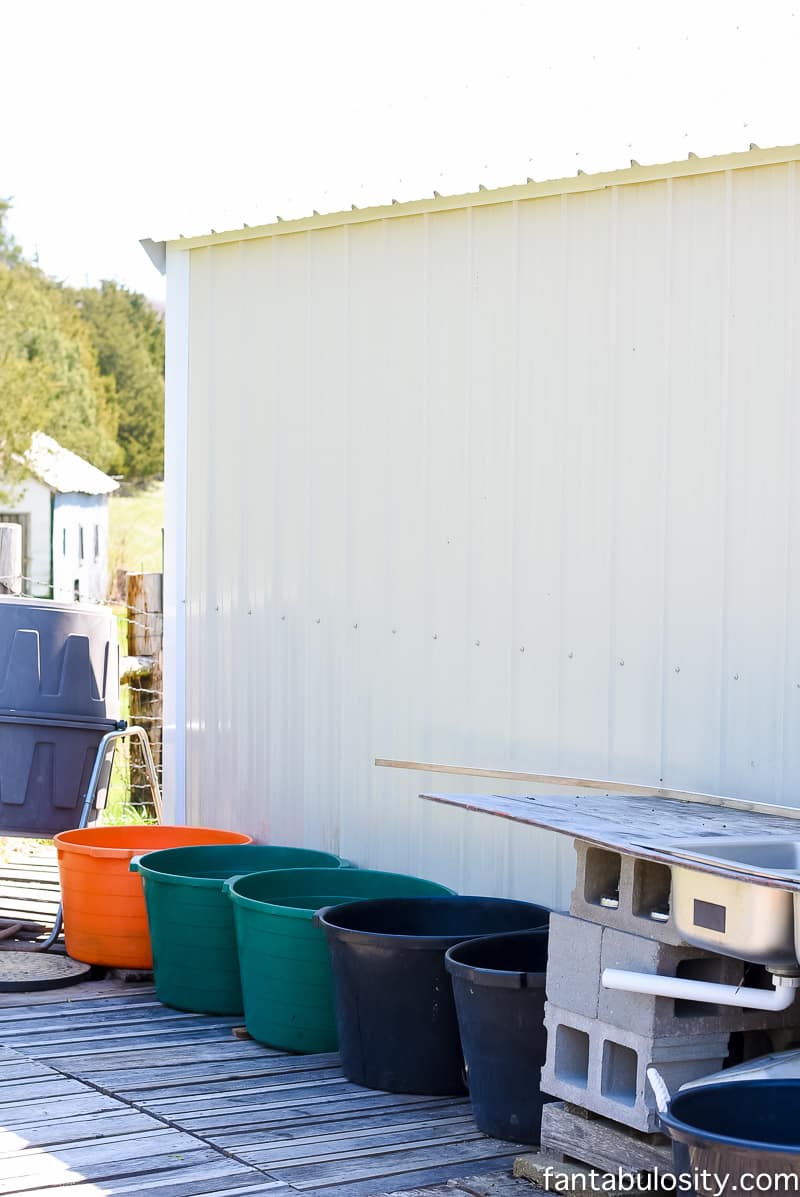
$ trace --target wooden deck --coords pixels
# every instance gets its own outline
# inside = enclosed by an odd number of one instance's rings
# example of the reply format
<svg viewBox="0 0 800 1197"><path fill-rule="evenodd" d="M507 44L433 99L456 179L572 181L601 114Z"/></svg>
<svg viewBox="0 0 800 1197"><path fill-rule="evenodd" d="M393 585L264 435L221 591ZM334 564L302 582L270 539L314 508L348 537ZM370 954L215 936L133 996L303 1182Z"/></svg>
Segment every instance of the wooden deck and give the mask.
<svg viewBox="0 0 800 1197"><path fill-rule="evenodd" d="M51 844L43 844L22 839L5 839L0 839L0 920L18 920L34 925L30 930L25 929L14 938L23 942L45 938L53 926L60 897L58 870L55 847Z"/></svg>
<svg viewBox="0 0 800 1197"><path fill-rule="evenodd" d="M152 1194L156 1197L183 1197L248 1194L361 1197L400 1192L428 1197L528 1197L531 1184L509 1177L516 1148L478 1133L467 1100L390 1095L357 1087L344 1080L335 1055L290 1056L232 1036L232 1027L242 1020L182 1014L158 1004L151 985L102 980L41 994L0 994L0 1194L24 1194L28 1197L100 1197L105 1194Z"/></svg>

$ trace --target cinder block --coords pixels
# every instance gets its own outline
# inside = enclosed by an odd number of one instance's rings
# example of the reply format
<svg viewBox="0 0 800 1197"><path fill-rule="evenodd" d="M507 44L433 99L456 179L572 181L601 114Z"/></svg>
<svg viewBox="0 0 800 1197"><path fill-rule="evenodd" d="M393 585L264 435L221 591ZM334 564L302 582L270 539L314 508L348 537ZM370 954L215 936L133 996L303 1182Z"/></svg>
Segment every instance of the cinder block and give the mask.
<svg viewBox="0 0 800 1197"><path fill-rule="evenodd" d="M544 1092L644 1132L653 1132L659 1129L654 1099L646 1080L646 1070L651 1064L657 1067L671 1092L675 1092L684 1082L705 1076L720 1068L728 1052L728 1035L688 1035L653 1038L561 1009L548 1002L545 1019L548 1037L546 1062L542 1070L541 1087Z"/></svg>
<svg viewBox="0 0 800 1197"><path fill-rule="evenodd" d="M744 982L745 966L738 961L689 947L675 947L642 936L614 930L567 915L551 915L546 997L556 1006L587 1017L597 1017L610 1024L650 1037L663 1038L757 1030L770 1031L780 1028L797 1028L800 1037L800 1001L785 1011L772 1013L612 990L602 987L601 978L604 967L734 985Z"/></svg>
<svg viewBox="0 0 800 1197"><path fill-rule="evenodd" d="M665 943L679 945L683 942L675 930L670 911L671 875L668 867L657 862L618 853L581 840L575 840L577 860L576 884L571 897L570 914L608 927L646 936Z"/></svg>
<svg viewBox="0 0 800 1197"><path fill-rule="evenodd" d="M601 951L604 928L597 924L563 914L554 914L550 916L546 986L547 996L554 1004L588 1017L597 1017L598 1011L601 964Z"/></svg>
<svg viewBox="0 0 800 1197"><path fill-rule="evenodd" d="M598 1017L612 1025L625 1027L635 1032L657 1038L693 1034L718 1034L749 1030L766 1030L800 1026L800 1001L784 1012L769 1012L611 990L599 985ZM684 947L676 947L627 933L604 928L602 939L601 969L612 968L733 985L744 983L746 966L734 959ZM765 984L769 983L763 970L761 976Z"/></svg>

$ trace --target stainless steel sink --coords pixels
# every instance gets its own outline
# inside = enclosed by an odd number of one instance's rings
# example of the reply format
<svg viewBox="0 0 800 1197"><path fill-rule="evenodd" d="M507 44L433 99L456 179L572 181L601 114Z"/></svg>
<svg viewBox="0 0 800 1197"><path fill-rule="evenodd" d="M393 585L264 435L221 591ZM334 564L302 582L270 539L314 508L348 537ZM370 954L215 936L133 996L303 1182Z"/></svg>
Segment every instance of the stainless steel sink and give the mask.
<svg viewBox="0 0 800 1197"><path fill-rule="evenodd" d="M763 875L772 877L786 873L794 873L800 881L800 841L786 841L776 837L760 839L735 839L730 837L710 836L699 839L678 841L668 847L671 854L718 865L726 869L744 872L753 875Z"/></svg>
<svg viewBox="0 0 800 1197"><path fill-rule="evenodd" d="M706 837L700 840L680 841L668 847L670 854L684 859L686 863L672 865L672 913L676 930L688 943L746 961L762 964L775 972L799 971L798 954L800 950L800 894L759 883L760 878L800 880L800 842L771 839L736 840L728 837ZM692 862L711 864L743 875L735 879L698 871Z"/></svg>

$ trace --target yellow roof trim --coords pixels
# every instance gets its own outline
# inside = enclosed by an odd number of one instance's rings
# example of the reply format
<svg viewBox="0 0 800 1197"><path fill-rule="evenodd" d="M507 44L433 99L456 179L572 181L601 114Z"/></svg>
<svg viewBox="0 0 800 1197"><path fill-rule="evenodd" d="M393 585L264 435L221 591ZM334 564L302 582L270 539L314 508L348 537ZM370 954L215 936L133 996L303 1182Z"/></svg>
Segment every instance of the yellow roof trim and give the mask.
<svg viewBox="0 0 800 1197"><path fill-rule="evenodd" d="M695 157L667 164L635 165L625 169L540 182L534 182L453 196L438 196L407 202L342 211L268 224L170 240L166 243L172 248L184 250L382 220L571 194L590 192L612 187L668 180L800 161L800 144L787 147L753 148L747 151L702 158Z"/></svg>

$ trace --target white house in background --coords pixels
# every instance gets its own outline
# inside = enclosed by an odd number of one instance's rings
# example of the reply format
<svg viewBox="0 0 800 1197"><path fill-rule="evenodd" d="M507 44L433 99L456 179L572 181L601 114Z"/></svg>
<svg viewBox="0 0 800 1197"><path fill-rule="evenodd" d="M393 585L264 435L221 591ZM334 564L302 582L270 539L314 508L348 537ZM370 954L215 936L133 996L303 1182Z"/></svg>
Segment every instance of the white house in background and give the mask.
<svg viewBox="0 0 800 1197"><path fill-rule="evenodd" d="M0 521L21 523L24 584L25 592L36 597L52 597L60 601L70 601L76 597L90 601L101 601L106 597L108 577L108 495L119 487L116 481L45 434L35 433L25 459L30 475L0 510Z"/></svg>

